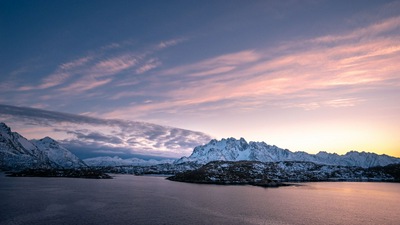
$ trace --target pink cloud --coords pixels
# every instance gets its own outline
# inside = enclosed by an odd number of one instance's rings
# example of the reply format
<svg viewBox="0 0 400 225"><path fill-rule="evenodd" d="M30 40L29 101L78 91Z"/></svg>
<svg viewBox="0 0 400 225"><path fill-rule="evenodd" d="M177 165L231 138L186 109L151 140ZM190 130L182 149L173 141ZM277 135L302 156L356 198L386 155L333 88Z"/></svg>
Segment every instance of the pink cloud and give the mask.
<svg viewBox="0 0 400 225"><path fill-rule="evenodd" d="M42 89L45 88L53 87L61 84L65 84L65 81L73 76L79 76L79 78L74 80L70 83L63 87L59 88L59 91L73 93L81 93L107 84L111 82L113 78L105 78L119 73L125 70L129 69L133 67L137 64L138 60L135 56L129 55L122 55L106 59L99 61L89 68L85 65L88 61L94 59L91 57L85 57L75 61L68 63L62 64L60 68L63 68L62 72L56 73L50 76L43 80L43 83L38 87Z"/></svg>
<svg viewBox="0 0 400 225"><path fill-rule="evenodd" d="M137 75L138 74L142 74L155 68L156 68L161 65L161 62L159 60L155 59L151 59L149 60L143 65L136 70Z"/></svg>
<svg viewBox="0 0 400 225"><path fill-rule="evenodd" d="M324 104L328 105L328 106L336 108L343 107L351 107L356 105L364 101L364 100L356 98L345 98L343 99L335 99L324 102Z"/></svg>
<svg viewBox="0 0 400 225"><path fill-rule="evenodd" d="M70 78L71 78L76 71L79 70L94 58L90 56L86 56L69 62L64 63L58 66L54 73L51 74L44 78L39 85L33 86L32 85L28 86L23 86L19 88L17 89L21 91L39 90L46 89L60 85L64 83Z"/></svg>
<svg viewBox="0 0 400 225"><path fill-rule="evenodd" d="M17 89L20 91L40 90L57 86L63 83L69 78L71 77L71 74L67 72L64 72L59 70L54 73L43 79L41 84L36 86L22 86Z"/></svg>
<svg viewBox="0 0 400 225"><path fill-rule="evenodd" d="M162 64L158 59L154 58L147 59L153 54L158 51L178 44L188 39L185 38L177 38L161 42L156 46L150 47L145 51L140 54L136 54L126 53L107 58L103 58L104 52L132 44L131 40L120 43L112 43L109 45L101 47L99 50L93 53L59 65L55 71L43 79L41 81L38 85L23 85L13 88L22 91L27 91L49 89L49 88L58 87L60 91L68 91L76 89L78 91L83 91L92 89L106 84L112 81L109 79L105 79L103 78L116 75L139 66L135 71L137 74L141 74L156 68ZM123 85L128 85L125 81Z"/></svg>
<svg viewBox="0 0 400 225"><path fill-rule="evenodd" d="M74 60L70 62L65 63L59 66L59 69L64 70L69 70L77 67L82 66L89 62L89 61L93 59L93 57L87 56L85 57L84 57Z"/></svg>
<svg viewBox="0 0 400 225"><path fill-rule="evenodd" d="M199 77L212 75L224 73L234 70L237 67L231 66L224 66L220 67L208 70L190 74L190 76L195 77Z"/></svg>
<svg viewBox="0 0 400 225"><path fill-rule="evenodd" d="M88 73L89 73L98 77L112 75L116 74L130 68L134 67L138 62L138 61L137 57L130 55L121 55L123 56L118 56L116 57L103 60L97 63L91 68L89 69Z"/></svg>
<svg viewBox="0 0 400 225"><path fill-rule="evenodd" d="M159 102L152 102L148 104L128 107L111 112L106 116L131 116L134 111L136 115L144 115L148 112L160 111L173 113L191 108L198 110L211 107L206 104L219 103L217 108L232 107L232 101L238 108L242 107L248 109L257 108L267 104L279 105L279 99L285 102L279 106L286 108L294 107L312 110L324 107L352 107L367 102L368 98L359 97L365 92L375 89L382 89L388 86L399 86L400 80L400 69L397 65L400 60L400 36L386 33L399 27L399 16L344 34L331 36L336 43L327 45L325 41L321 41L324 37L284 44L271 49L249 50L231 54L227 54L193 63L172 68L159 73L172 78L158 83L154 80L151 89L158 90L157 86L162 87L169 87L161 94L167 100ZM363 35L369 35L369 38L362 38ZM246 104L242 104L243 99L247 100Z"/></svg>
<svg viewBox="0 0 400 225"><path fill-rule="evenodd" d="M370 25L369 26L357 29L351 32L339 35L330 35L319 37L309 40L312 43L327 43L343 41L358 39L362 38L364 39L380 35L380 34L398 29L400 26L400 16L396 17L392 17Z"/></svg>
<svg viewBox="0 0 400 225"><path fill-rule="evenodd" d="M80 80L65 87L59 89L60 91L67 92L71 94L78 94L104 85L112 81L112 78L99 80L88 77Z"/></svg>
<svg viewBox="0 0 400 225"><path fill-rule="evenodd" d="M235 53L227 54L201 61L197 63L181 66L173 68L160 72L162 74L168 75L172 75L176 74L189 76L193 75L194 76L199 76L202 74L208 76L211 70L211 74L216 74L215 70L216 71L221 70L219 71L225 72L229 69L233 69L233 67L255 62L260 59L261 55L253 50L248 50Z"/></svg>

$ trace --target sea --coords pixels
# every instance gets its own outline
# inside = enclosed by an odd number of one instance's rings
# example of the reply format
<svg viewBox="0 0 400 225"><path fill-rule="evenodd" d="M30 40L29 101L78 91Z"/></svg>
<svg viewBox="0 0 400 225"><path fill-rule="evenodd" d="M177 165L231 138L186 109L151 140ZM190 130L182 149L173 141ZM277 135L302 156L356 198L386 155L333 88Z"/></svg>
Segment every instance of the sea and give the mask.
<svg viewBox="0 0 400 225"><path fill-rule="evenodd" d="M56 225L125 224L151 225L164 224L230 224L346 224L350 225L383 224L400 225L400 183L360 182L329 182L299 183L292 186L273 188L266 188L247 185L232 186L226 185L193 184L170 181L160 176L112 175L115 179L44 178L33 177L10 177L0 174L0 225Z"/></svg>

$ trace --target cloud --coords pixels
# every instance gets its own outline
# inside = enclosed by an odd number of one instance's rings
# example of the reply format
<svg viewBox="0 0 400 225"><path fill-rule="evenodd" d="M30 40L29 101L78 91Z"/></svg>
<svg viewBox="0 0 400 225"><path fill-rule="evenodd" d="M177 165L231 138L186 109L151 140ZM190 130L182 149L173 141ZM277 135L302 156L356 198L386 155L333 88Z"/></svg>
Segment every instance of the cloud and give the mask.
<svg viewBox="0 0 400 225"><path fill-rule="evenodd" d="M165 41L160 42L155 49L156 50L161 50L169 47L174 46L178 44L187 40L187 38L175 38L177 39L173 39Z"/></svg>
<svg viewBox="0 0 400 225"><path fill-rule="evenodd" d="M64 83L76 73L80 71L80 69L93 59L93 57L89 56L84 56L86 57L79 58L75 60L68 62L59 65L55 72L46 77L42 79L41 84L40 84L36 86L28 85L30 86L22 86L17 89L21 91L39 90L46 89L58 86Z"/></svg>
<svg viewBox="0 0 400 225"><path fill-rule="evenodd" d="M104 59L100 59L94 60L93 65L87 65L87 66L71 72L74 76L78 77L78 78L63 87L58 88L58 91L61 91L70 95L80 94L87 91L106 85L115 80L114 76L124 71L135 67L138 62L140 57L130 54L124 54ZM79 77L77 75L84 75Z"/></svg>
<svg viewBox="0 0 400 225"><path fill-rule="evenodd" d="M354 106L360 102L360 101L364 101L356 98L346 98L344 99L336 99L328 101L325 102L325 104L335 108L345 107L349 107Z"/></svg>
<svg viewBox="0 0 400 225"><path fill-rule="evenodd" d="M117 49L121 47L123 45L119 43L112 43L107 45L106 45L100 48L103 50L106 50Z"/></svg>
<svg viewBox="0 0 400 225"><path fill-rule="evenodd" d="M80 78L79 82L75 82L65 87L59 89L59 90L64 92L73 93L74 95L79 94L86 91L99 87L111 82L112 80L111 78L105 79L96 79L92 77L85 77L81 79Z"/></svg>
<svg viewBox="0 0 400 225"><path fill-rule="evenodd" d="M155 46L148 46L137 52L130 49L133 42L128 40L118 43L112 43L99 48L77 58L73 60L64 62L58 65L52 73L39 80L37 85L18 83L13 82L6 86L6 81L2 82L0 87L4 87L3 90L8 89L21 91L27 93L38 90L45 90L48 92L55 92L49 96L53 99L68 95L71 96L81 95L87 92L114 82L118 82L122 78L127 76L127 74L143 74L158 67L163 64L159 59L153 56L159 51L176 45L188 39L182 38L177 38L161 42Z"/></svg>
<svg viewBox="0 0 400 225"><path fill-rule="evenodd" d="M98 62L91 68L86 73L90 74L95 77L99 77L113 75L117 74L123 71L133 67L138 63L138 57L133 55L125 54L127 55L120 55L115 57L102 60Z"/></svg>
<svg viewBox="0 0 400 225"><path fill-rule="evenodd" d="M44 136L50 136L76 149L82 146L91 146L91 151L84 154L93 155L98 151L115 149L115 156L123 148L123 155L132 154L153 155L167 157L178 157L190 154L195 146L208 142L211 138L209 135L199 132L149 123L134 121L102 119L93 117L50 111L32 108L7 105L0 105L0 120L7 123L9 126L19 128L18 132L31 138L40 138ZM34 132L39 128L41 132Z"/></svg>
<svg viewBox="0 0 400 225"><path fill-rule="evenodd" d="M393 17L368 25L368 26L356 29L353 31L345 34L339 35L330 35L319 37L309 40L311 43L322 44L338 42L347 41L351 41L355 39L359 40L362 39L367 39L376 37L382 35L386 34L388 32L393 31L400 28L400 16Z"/></svg>
<svg viewBox="0 0 400 225"><path fill-rule="evenodd" d="M235 52L237 53L226 54L212 58L188 65L180 66L166 70L161 72L161 74L168 75L172 75L177 74L185 76L197 76L215 74L219 72L226 72L240 66L259 60L261 55L256 52L257 51L251 50L245 50L247 51Z"/></svg>
<svg viewBox="0 0 400 225"><path fill-rule="evenodd" d="M102 124L107 124L107 121L100 119L91 117L72 114L58 112L54 112L45 110L38 109L27 107L21 107L17 106L7 105L0 104L0 114L12 116L16 118L27 119L31 119L37 122L41 121L45 123L42 125L46 125L49 122L53 122L60 123L64 122L75 123Z"/></svg>
<svg viewBox="0 0 400 225"><path fill-rule="evenodd" d="M155 68L156 68L161 65L161 62L157 59L153 58L149 60L145 63L145 64L138 68L136 71L137 74L142 74L147 72Z"/></svg>
<svg viewBox="0 0 400 225"><path fill-rule="evenodd" d="M121 138L114 136L109 135L105 135L99 132L94 132L90 131L86 134L81 132L75 131L68 131L67 129L66 133L69 134L73 134L78 139L82 141L86 141L101 142L108 144L123 144L123 140ZM59 129L57 129L57 131L62 131Z"/></svg>
<svg viewBox="0 0 400 225"><path fill-rule="evenodd" d="M231 106L230 102L248 101L258 107L260 103L260 99L264 99L264 105L273 99L292 99L294 106L304 105L308 109L316 109L320 107L351 107L366 101L362 96L364 92L393 87L398 87L400 80L398 76L400 71L397 65L400 60L400 52L399 33L393 32L399 29L400 17L393 17L346 33L282 43L276 47L266 49L248 50L222 55L190 64L178 66L157 72L162 76L157 82L152 83L152 88L156 90L164 88L162 94L166 101L154 101L150 104L125 107L105 115L112 117L132 113L139 113L177 111L181 111L190 108L197 111L206 105L221 102L220 107ZM347 104L342 101L338 102L334 99L358 99ZM305 95L310 95L304 102L297 102Z"/></svg>
<svg viewBox="0 0 400 225"><path fill-rule="evenodd" d="M72 61L70 62L64 63L59 66L60 69L64 70L68 70L76 68L84 65L89 62L89 61L93 59L93 57L87 56L83 57Z"/></svg>

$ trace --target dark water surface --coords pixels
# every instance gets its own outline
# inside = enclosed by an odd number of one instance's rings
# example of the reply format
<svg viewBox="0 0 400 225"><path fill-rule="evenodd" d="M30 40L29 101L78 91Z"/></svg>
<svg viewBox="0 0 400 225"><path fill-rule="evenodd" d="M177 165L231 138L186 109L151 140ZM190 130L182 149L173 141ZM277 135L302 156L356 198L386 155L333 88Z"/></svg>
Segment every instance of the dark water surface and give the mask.
<svg viewBox="0 0 400 225"><path fill-rule="evenodd" d="M400 224L400 183L354 183L348 182L326 183L306 183L302 186L297 186L274 188L267 188L248 186L229 186L205 185L181 183L169 181L162 177L122 175L115 175L115 179L109 180L101 180L66 178L24 178L6 177L0 173L0 224L52 224L71 224L76 225L85 224L364 224Z"/></svg>

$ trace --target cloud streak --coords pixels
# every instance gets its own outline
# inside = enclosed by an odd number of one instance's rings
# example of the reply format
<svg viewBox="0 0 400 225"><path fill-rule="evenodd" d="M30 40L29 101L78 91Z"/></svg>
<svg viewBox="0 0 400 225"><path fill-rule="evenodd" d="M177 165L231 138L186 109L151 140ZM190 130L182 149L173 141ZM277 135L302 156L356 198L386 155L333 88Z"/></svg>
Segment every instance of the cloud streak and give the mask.
<svg viewBox="0 0 400 225"><path fill-rule="evenodd" d="M178 44L187 40L187 38L175 38L177 39L172 39L165 41L160 42L156 47L154 50L157 51L155 50L160 50L170 47L174 46Z"/></svg>
<svg viewBox="0 0 400 225"><path fill-rule="evenodd" d="M157 59L153 58L149 60L145 63L146 64L140 66L136 71L137 74L142 74L147 72L151 70L156 68L161 65L161 62Z"/></svg>
<svg viewBox="0 0 400 225"><path fill-rule="evenodd" d="M115 57L102 60L98 62L91 68L86 73L90 74L95 77L100 77L114 75L133 67L138 63L138 57L137 57L133 55L127 55L122 55Z"/></svg>

